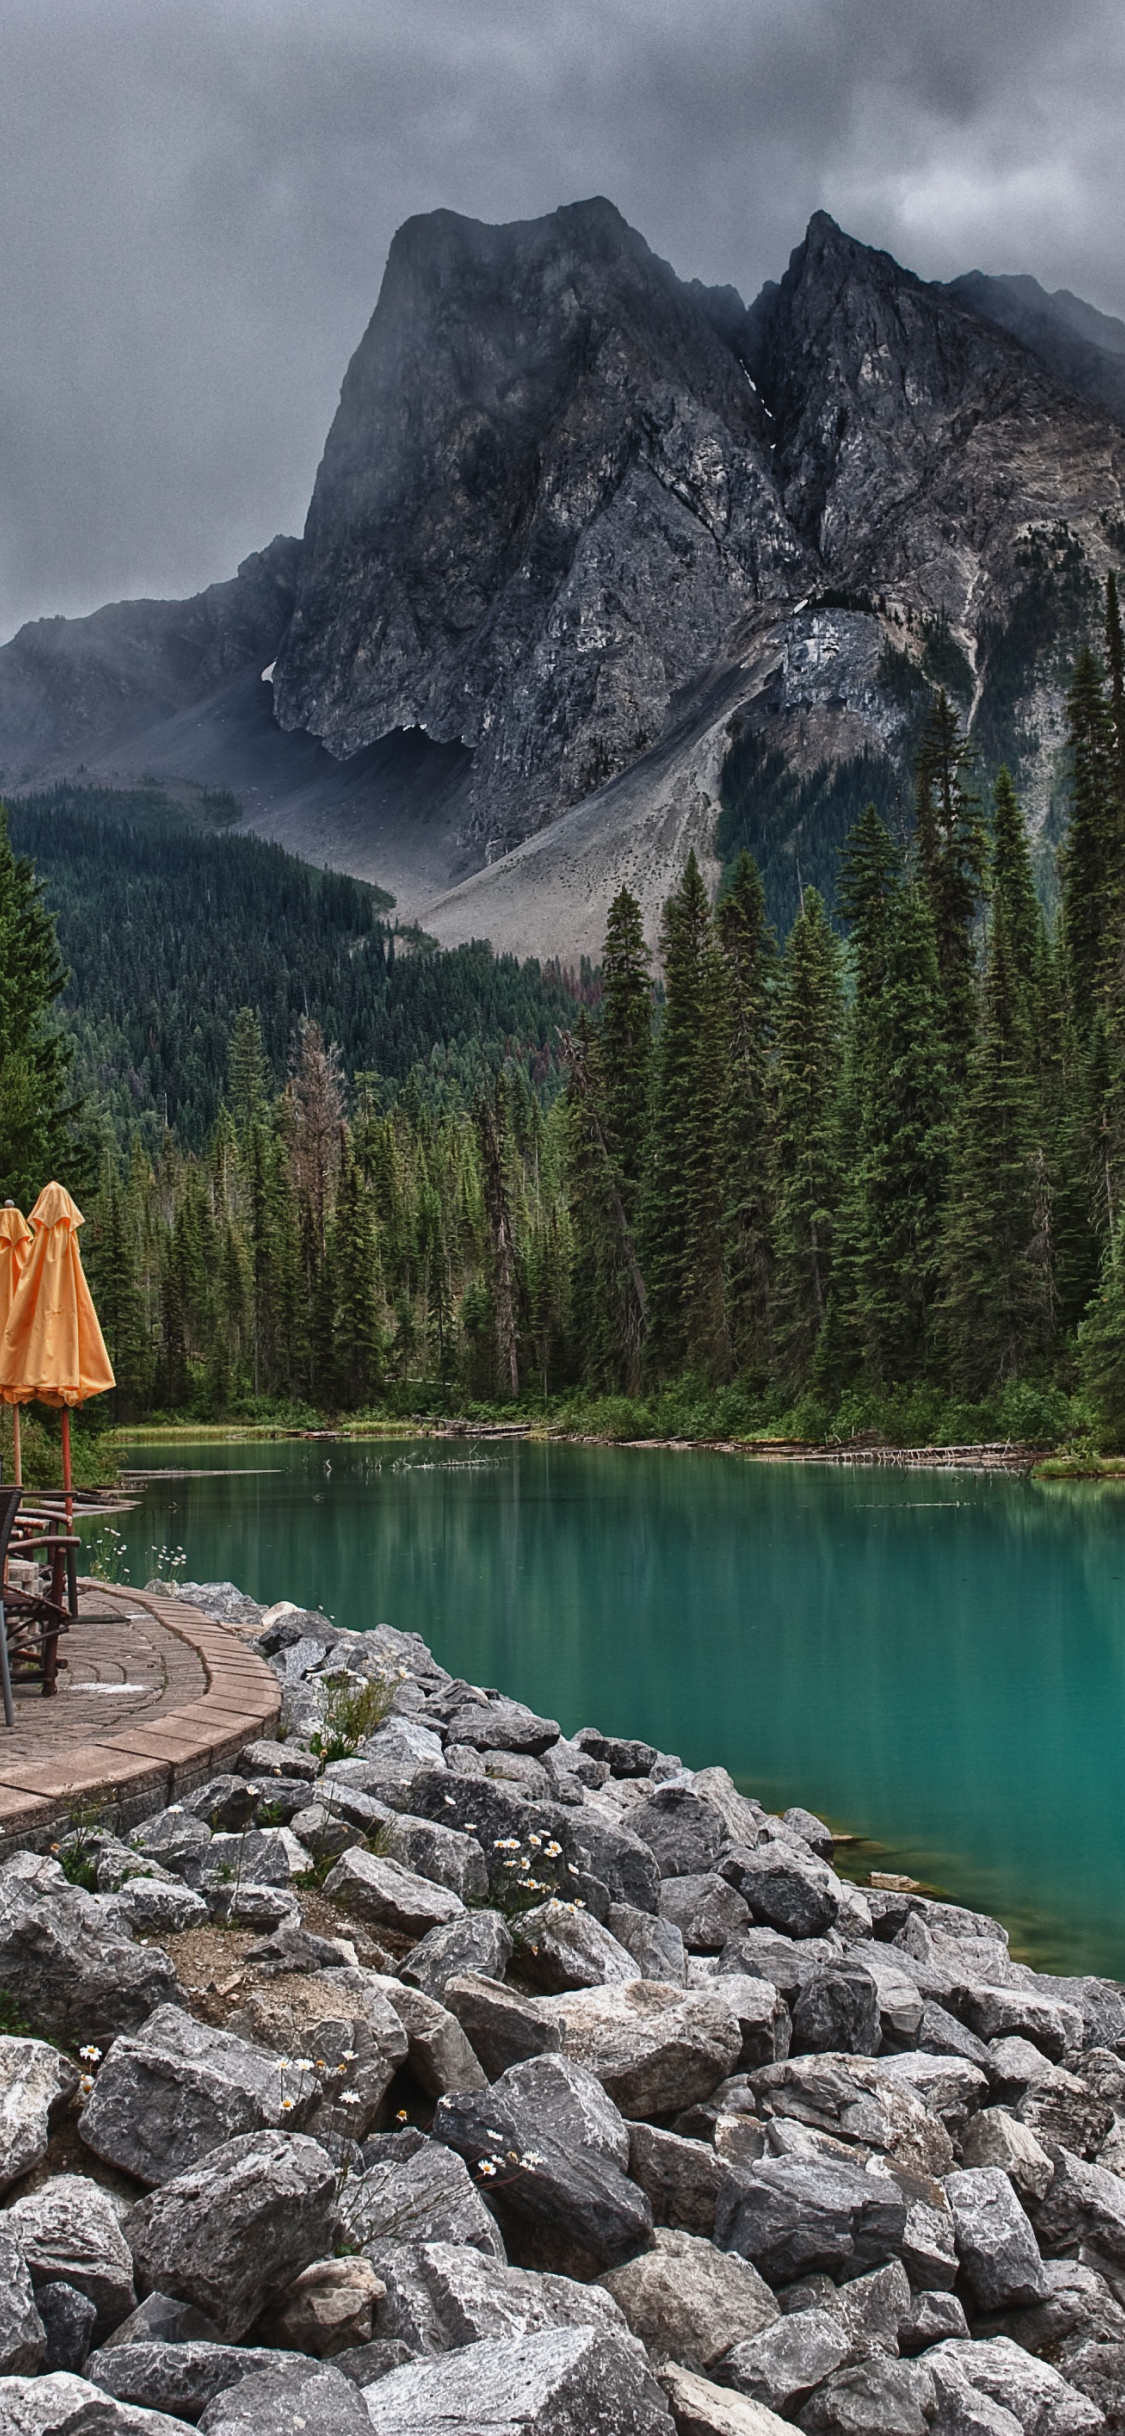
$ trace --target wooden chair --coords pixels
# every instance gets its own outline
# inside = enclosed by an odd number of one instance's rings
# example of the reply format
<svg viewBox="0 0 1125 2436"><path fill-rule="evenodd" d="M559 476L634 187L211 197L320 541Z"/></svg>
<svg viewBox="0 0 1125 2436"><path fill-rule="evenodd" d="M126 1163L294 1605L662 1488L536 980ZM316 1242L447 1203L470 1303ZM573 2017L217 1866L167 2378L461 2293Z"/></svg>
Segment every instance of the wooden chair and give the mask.
<svg viewBox="0 0 1125 2436"><path fill-rule="evenodd" d="M21 1488L0 1488L0 1690L3 1694L6 1724L13 1725L11 1681L40 1681L44 1698L57 1694L57 1673L67 1662L58 1656L59 1638L70 1629L70 1614L63 1598L68 1560L78 1543L76 1536L50 1531L44 1536L17 1537L14 1544L23 1556L46 1550L51 1566L48 1589L35 1592L18 1588L6 1579L7 1560L22 1499Z"/></svg>

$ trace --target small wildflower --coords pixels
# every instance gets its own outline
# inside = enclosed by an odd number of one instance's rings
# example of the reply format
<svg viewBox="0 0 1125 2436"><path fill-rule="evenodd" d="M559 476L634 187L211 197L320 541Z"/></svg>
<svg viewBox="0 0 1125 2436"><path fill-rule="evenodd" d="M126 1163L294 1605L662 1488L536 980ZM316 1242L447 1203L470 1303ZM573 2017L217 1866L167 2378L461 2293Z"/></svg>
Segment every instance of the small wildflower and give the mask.
<svg viewBox="0 0 1125 2436"><path fill-rule="evenodd" d="M477 1822L466 1822L465 1828L464 1832L474 1834L477 1832Z"/></svg>
<svg viewBox="0 0 1125 2436"><path fill-rule="evenodd" d="M499 2143L504 2135L491 2127L485 2127L485 2136L490 2138Z"/></svg>
<svg viewBox="0 0 1125 2436"><path fill-rule="evenodd" d="M82 2047L79 2051L80 2058L84 2061L95 2063L100 2061L102 2056L102 2050L93 2043Z"/></svg>
<svg viewBox="0 0 1125 2436"><path fill-rule="evenodd" d="M486 2158L478 2161L478 2171L482 2176L491 2178L497 2173L498 2169L496 2161Z"/></svg>
<svg viewBox="0 0 1125 2436"><path fill-rule="evenodd" d="M294 2068L303 2071L311 2071L315 2068L313 2059L305 2058L297 2058L295 2062Z"/></svg>
<svg viewBox="0 0 1125 2436"><path fill-rule="evenodd" d="M320 2058L316 2060L315 2069L319 2071L323 2071L327 2069L326 2059Z"/></svg>
<svg viewBox="0 0 1125 2436"><path fill-rule="evenodd" d="M396 2115L395 2120L400 2123L406 2123L408 2120L407 2110L401 2108Z"/></svg>
<svg viewBox="0 0 1125 2436"><path fill-rule="evenodd" d="M87 2074L81 2076L79 2086L79 2094L88 2098L94 2087L94 2081L91 2075Z"/></svg>
<svg viewBox="0 0 1125 2436"><path fill-rule="evenodd" d="M286 2097L281 2102L281 2111L290 2111L294 2109L295 2102L292 2098Z"/></svg>
<svg viewBox="0 0 1125 2436"><path fill-rule="evenodd" d="M558 1857L563 1849L557 1841L551 1841L546 1845L545 1850L546 1856L551 1858Z"/></svg>
<svg viewBox="0 0 1125 2436"><path fill-rule="evenodd" d="M532 1833L527 1840L531 1848L536 1848L541 1844L542 1840L541 1836L536 1833Z"/></svg>
<svg viewBox="0 0 1125 2436"><path fill-rule="evenodd" d="M362 2103L360 2094L350 2089L340 2093L339 2103L354 2107Z"/></svg>

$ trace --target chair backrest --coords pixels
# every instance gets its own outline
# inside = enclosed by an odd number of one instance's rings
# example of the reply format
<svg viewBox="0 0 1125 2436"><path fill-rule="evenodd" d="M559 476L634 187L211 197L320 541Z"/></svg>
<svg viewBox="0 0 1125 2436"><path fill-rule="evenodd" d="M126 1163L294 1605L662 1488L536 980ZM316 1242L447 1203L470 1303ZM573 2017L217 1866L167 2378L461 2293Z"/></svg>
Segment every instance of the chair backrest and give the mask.
<svg viewBox="0 0 1125 2436"><path fill-rule="evenodd" d="M3 1570L12 1529L23 1495L23 1489L18 1486L0 1486L0 1579L3 1579Z"/></svg>

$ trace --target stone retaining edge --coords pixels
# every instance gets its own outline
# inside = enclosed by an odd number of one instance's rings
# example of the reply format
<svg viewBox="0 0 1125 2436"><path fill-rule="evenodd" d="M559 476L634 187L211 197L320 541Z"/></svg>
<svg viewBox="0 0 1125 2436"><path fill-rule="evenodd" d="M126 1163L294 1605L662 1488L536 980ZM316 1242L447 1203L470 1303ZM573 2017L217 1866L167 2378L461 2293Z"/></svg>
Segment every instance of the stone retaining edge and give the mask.
<svg viewBox="0 0 1125 2436"><path fill-rule="evenodd" d="M274 1732L281 1707L281 1688L271 1669L230 1629L185 1601L91 1580L82 1584L144 1609L200 1657L206 1678L204 1695L184 1707L165 1710L76 1746L56 1759L5 1767L0 1725L0 1858L17 1849L44 1850L68 1829L74 1809L97 1812L100 1823L126 1830L224 1769L250 1741Z"/></svg>

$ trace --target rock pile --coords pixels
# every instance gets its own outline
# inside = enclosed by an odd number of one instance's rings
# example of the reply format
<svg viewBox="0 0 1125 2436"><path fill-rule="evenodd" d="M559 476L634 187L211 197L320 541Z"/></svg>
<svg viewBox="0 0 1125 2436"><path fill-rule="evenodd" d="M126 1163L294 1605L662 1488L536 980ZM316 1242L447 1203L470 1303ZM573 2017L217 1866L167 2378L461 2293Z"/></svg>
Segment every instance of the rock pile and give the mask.
<svg viewBox="0 0 1125 2436"><path fill-rule="evenodd" d="M415 1635L343 1633L317 1614L256 1610L226 1584L191 1593L255 1639L284 1683L283 1739L247 1747L236 1769L123 1837L83 1828L50 1855L18 1854L0 1869L0 1985L28 2025L0 2042L0 2431L27 2436L174 2436L187 2422L217 2436L479 2436L778 2436L786 2423L818 2436L1079 2436L1125 2428L1125 1995L1109 1981L1052 1979L1015 1963L997 1922L912 1892L855 1888L834 1872L831 1834L804 1809L772 1817L726 1775L587 1728L572 1737L512 1699L449 1677ZM225 2022L180 1980L173 1955L240 1931ZM380 1676L394 1683L386 1714L346 1756L330 1757Z"/></svg>

